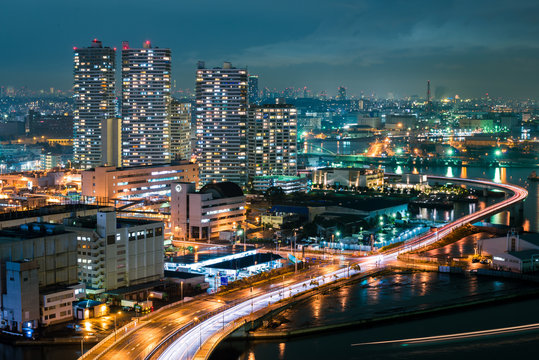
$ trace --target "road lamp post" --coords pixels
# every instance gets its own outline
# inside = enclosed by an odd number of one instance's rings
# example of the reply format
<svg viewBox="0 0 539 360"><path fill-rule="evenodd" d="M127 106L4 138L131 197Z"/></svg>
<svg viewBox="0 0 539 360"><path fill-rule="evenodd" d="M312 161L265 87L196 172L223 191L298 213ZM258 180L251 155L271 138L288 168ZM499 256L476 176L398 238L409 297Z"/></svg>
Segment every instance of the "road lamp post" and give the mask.
<svg viewBox="0 0 539 360"><path fill-rule="evenodd" d="M86 336L82 336L81 341L81 356L83 356L84 352L83 344L85 337Z"/></svg>
<svg viewBox="0 0 539 360"><path fill-rule="evenodd" d="M116 314L114 314L114 329L115 337L115 341L116 343L117 335L117 315L121 314L121 311L120 311Z"/></svg>
<svg viewBox="0 0 539 360"><path fill-rule="evenodd" d="M295 269L295 273L297 273L297 261L295 253L296 247L297 232L298 231L294 230L294 241L293 254ZM291 248L292 246L292 241L291 243Z"/></svg>
<svg viewBox="0 0 539 360"><path fill-rule="evenodd" d="M197 317L194 317L193 322L194 320L194 323L199 325L203 322ZM201 348L201 326L199 326L199 348Z"/></svg>

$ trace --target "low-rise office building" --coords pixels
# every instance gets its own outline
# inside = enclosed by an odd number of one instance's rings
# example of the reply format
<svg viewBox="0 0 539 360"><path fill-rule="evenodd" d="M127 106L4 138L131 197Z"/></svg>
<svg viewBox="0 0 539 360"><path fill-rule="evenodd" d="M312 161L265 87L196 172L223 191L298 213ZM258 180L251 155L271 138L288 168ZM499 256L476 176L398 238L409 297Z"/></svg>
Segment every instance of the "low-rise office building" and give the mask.
<svg viewBox="0 0 539 360"><path fill-rule="evenodd" d="M78 270L79 280L86 284L86 292L95 294L110 290L158 280L163 277L164 243L164 222L135 219L117 218L115 211L102 211L95 216L66 219L65 223L69 230L75 232L78 245Z"/></svg>
<svg viewBox="0 0 539 360"><path fill-rule="evenodd" d="M257 176L253 178L252 183L253 190L258 191L264 192L273 187L277 188L281 188L285 194L289 194L295 192L308 192L309 190L308 180L306 177L286 176L273 176Z"/></svg>
<svg viewBox="0 0 539 360"><path fill-rule="evenodd" d="M384 174L383 170L379 169L351 168L321 168L313 171L313 176L312 183L313 187L324 188L337 187L356 188L361 187L376 188L384 185Z"/></svg>
<svg viewBox="0 0 539 360"><path fill-rule="evenodd" d="M40 294L40 321L43 326L51 325L57 323L68 321L73 319L73 304L77 299L75 295L75 289L71 288L54 288L50 289L44 289Z"/></svg>
<svg viewBox="0 0 539 360"><path fill-rule="evenodd" d="M291 226L296 225L300 222L300 218L299 214L291 213L285 213L276 212L272 213L264 214L261 217L261 222L265 227L270 225L274 228L293 227Z"/></svg>
<svg viewBox="0 0 539 360"><path fill-rule="evenodd" d="M174 183L171 198L171 228L173 235L181 239L202 240L218 239L220 231L228 231L235 230L246 218L246 199L241 189L237 184L230 182L211 183L204 186L200 191L196 191L196 186L192 183Z"/></svg>
<svg viewBox="0 0 539 360"><path fill-rule="evenodd" d="M191 182L198 183L199 175L199 169L197 164L186 161L175 162L177 163L142 166L124 167L102 166L82 172L82 195L113 199L120 199L125 200L167 196L170 195L172 182Z"/></svg>

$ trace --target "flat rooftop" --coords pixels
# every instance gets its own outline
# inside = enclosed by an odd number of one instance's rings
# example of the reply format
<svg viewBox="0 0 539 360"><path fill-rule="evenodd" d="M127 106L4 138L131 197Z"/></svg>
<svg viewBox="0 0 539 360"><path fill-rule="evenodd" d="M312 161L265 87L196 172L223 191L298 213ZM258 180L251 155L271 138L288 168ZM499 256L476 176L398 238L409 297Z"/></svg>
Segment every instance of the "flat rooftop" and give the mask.
<svg viewBox="0 0 539 360"><path fill-rule="evenodd" d="M508 254L517 258L521 260L528 260L532 258L532 256L537 257L539 257L539 249L533 249L531 250L525 250L514 252L508 252Z"/></svg>
<svg viewBox="0 0 539 360"><path fill-rule="evenodd" d="M6 228L0 230L0 243L7 243L23 239L30 239L51 236L55 236L60 234L71 233L66 230L64 226L60 224L56 224L37 222L32 223L24 224L19 226Z"/></svg>
<svg viewBox="0 0 539 360"><path fill-rule="evenodd" d="M199 277L205 277L205 275L203 274L190 273L181 271L171 271L165 270L164 273L164 277L166 278L170 278L185 279L183 280Z"/></svg>
<svg viewBox="0 0 539 360"><path fill-rule="evenodd" d="M537 246L539 246L539 234L535 233L525 233L520 235L520 238L528 242Z"/></svg>
<svg viewBox="0 0 539 360"><path fill-rule="evenodd" d="M117 295L115 296L127 294L144 290L150 290L155 288L161 285L163 285L163 281L150 281L152 282L148 282L121 288L113 290L107 291L103 294L112 295Z"/></svg>
<svg viewBox="0 0 539 360"><path fill-rule="evenodd" d="M240 258L235 259L222 262L207 266L208 268L221 269L234 270L238 270L246 268L254 265L266 263L271 261L284 259L280 255L271 253L258 253L256 254L247 256Z"/></svg>
<svg viewBox="0 0 539 360"><path fill-rule="evenodd" d="M207 251L199 251L197 252L175 257L170 257L165 259L165 262L171 263L186 264L194 264L210 260L219 259L219 258L244 252L243 245L238 245ZM247 246L247 251L254 250L254 248Z"/></svg>
<svg viewBox="0 0 539 360"><path fill-rule="evenodd" d="M96 210L104 207L100 205L78 204L66 204L64 205L50 205L31 210L17 211L8 212L4 213L0 213L0 222L5 221L28 218L34 217L38 217L48 215L52 215L65 213L69 213L75 211Z"/></svg>
<svg viewBox="0 0 539 360"><path fill-rule="evenodd" d="M151 169L165 167L170 167L182 165L194 165L194 163L193 163L186 160L182 161L174 161L170 163L165 163L148 165L144 165L125 167L104 166L102 166L106 168L110 168L110 171L125 171L143 169ZM91 169L85 170L86 171L95 171L95 167Z"/></svg>
<svg viewBox="0 0 539 360"><path fill-rule="evenodd" d="M73 227L85 228L90 229L95 229L97 225L97 215L91 215L93 216L88 216L72 218L66 219L66 226ZM116 223L116 228L127 228L135 226L151 224L157 224L163 222L156 220L136 219L118 218L117 216Z"/></svg>

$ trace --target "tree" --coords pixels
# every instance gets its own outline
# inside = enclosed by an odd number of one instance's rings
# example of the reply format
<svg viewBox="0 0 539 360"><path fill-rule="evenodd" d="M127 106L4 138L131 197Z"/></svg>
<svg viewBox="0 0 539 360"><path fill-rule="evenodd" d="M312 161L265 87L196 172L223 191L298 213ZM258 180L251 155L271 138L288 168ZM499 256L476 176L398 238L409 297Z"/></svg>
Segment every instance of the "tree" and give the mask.
<svg viewBox="0 0 539 360"><path fill-rule="evenodd" d="M272 203L273 204L277 202L281 201L285 198L285 194L282 188L280 187L271 187L266 190L266 191L264 195L266 199Z"/></svg>

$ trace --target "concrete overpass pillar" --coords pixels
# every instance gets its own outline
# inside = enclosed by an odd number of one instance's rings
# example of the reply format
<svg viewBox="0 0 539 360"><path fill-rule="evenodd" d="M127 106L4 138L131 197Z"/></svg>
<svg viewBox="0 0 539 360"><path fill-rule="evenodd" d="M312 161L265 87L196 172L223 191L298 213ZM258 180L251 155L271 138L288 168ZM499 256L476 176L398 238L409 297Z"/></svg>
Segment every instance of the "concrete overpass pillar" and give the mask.
<svg viewBox="0 0 539 360"><path fill-rule="evenodd" d="M483 197L488 197L488 190L487 188L483 188Z"/></svg>
<svg viewBox="0 0 539 360"><path fill-rule="evenodd" d="M520 203L513 206L509 209L508 210L510 214L509 224L511 227L515 227L517 228L522 227L524 220L524 214L523 205L524 204Z"/></svg>

